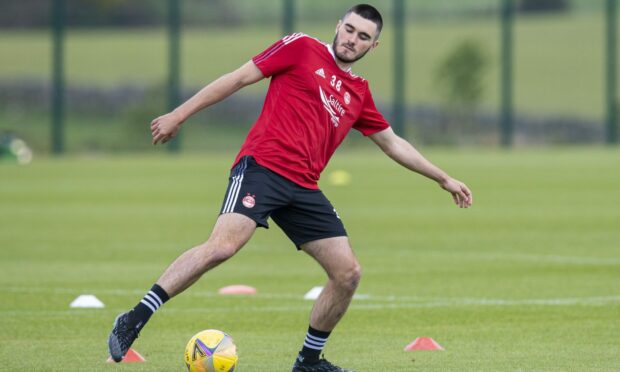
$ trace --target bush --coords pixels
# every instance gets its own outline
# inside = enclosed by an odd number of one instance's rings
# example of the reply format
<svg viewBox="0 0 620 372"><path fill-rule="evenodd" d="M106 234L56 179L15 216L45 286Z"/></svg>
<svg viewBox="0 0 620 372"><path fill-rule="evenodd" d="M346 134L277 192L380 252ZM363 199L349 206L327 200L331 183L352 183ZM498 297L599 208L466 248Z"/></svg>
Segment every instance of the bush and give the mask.
<svg viewBox="0 0 620 372"><path fill-rule="evenodd" d="M484 94L484 76L488 69L489 64L487 55L480 43L475 40L464 40L455 47L439 64L435 72L435 82L438 90L447 106L452 109L463 109L468 108L475 109L479 104Z"/></svg>

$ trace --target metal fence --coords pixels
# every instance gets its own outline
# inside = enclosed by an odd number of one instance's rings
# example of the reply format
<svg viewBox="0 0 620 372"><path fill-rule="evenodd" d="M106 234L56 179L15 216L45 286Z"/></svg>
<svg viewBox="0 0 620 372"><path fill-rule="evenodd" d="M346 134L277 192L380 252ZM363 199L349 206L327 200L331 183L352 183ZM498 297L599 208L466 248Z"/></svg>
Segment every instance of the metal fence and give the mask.
<svg viewBox="0 0 620 372"><path fill-rule="evenodd" d="M171 109L216 77L239 66L282 35L300 30L330 43L336 22L348 7L338 2L319 0L208 0L157 0L146 10L144 1L89 1L90 7L68 0L13 3L0 18L0 43L8 56L0 61L0 130L21 136L41 153L148 151L148 120ZM355 66L356 72L368 78L379 106L398 131L415 142L461 145L495 145L617 142L617 0L579 1L527 1L503 0L419 1L375 1L386 23L379 48ZM216 151L236 146L258 113L266 85L259 83L193 118L178 141L171 143L171 150ZM460 77L441 67L456 63L470 67L468 86L460 87L454 82ZM20 21L19 14L38 14L22 8L36 3L39 15ZM480 93L473 99L462 92L473 87Z"/></svg>

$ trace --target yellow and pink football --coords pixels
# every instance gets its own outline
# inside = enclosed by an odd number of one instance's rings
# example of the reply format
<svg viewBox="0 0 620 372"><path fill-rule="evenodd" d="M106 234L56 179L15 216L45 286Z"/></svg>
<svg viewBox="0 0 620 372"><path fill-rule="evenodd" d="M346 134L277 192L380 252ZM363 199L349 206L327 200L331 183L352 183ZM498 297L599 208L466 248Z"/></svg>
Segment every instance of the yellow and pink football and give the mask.
<svg viewBox="0 0 620 372"><path fill-rule="evenodd" d="M193 336L186 345L184 359L189 372L233 372L238 362L238 358L235 344L230 336L222 331L209 329L202 331Z"/></svg>

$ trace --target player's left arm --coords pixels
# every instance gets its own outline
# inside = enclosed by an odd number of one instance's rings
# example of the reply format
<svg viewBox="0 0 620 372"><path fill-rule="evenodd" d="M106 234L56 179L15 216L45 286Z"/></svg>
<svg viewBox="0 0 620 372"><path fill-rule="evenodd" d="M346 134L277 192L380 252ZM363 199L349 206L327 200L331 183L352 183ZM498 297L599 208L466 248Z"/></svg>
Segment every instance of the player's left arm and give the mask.
<svg viewBox="0 0 620 372"><path fill-rule="evenodd" d="M387 155L396 162L409 169L436 181L443 189L451 193L455 203L462 208L466 208L472 205L473 201L473 196L470 190L464 183L453 178L429 161L407 141L395 134L390 127L384 130L373 134L369 136L382 150Z"/></svg>

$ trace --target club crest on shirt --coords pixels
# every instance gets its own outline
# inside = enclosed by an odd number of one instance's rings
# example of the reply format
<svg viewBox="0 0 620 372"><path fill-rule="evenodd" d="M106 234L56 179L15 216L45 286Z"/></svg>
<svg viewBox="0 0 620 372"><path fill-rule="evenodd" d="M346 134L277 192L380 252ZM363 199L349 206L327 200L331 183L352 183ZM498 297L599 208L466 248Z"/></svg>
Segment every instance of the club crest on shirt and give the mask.
<svg viewBox="0 0 620 372"><path fill-rule="evenodd" d="M251 195L249 192L242 200L242 204L247 208L252 208L254 207L256 202L255 199L255 195Z"/></svg>
<svg viewBox="0 0 620 372"><path fill-rule="evenodd" d="M345 92L344 95L344 101L346 105L347 103L347 106L350 102L350 96L349 92Z"/></svg>

